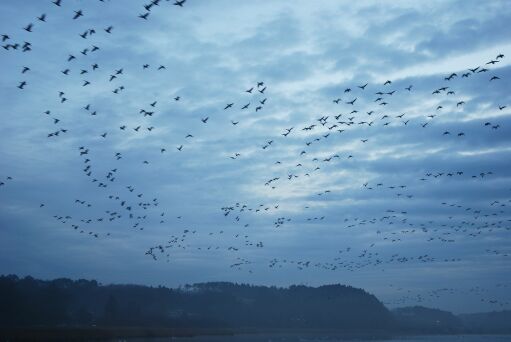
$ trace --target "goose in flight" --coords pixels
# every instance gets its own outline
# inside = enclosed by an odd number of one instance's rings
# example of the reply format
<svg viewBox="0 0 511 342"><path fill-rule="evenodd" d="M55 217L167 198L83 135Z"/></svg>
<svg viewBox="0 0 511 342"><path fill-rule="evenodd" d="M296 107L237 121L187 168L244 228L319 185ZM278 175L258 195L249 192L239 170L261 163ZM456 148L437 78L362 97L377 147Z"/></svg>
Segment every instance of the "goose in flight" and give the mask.
<svg viewBox="0 0 511 342"><path fill-rule="evenodd" d="M79 11L75 11L75 15L73 16L73 20L75 20L82 16L83 16L83 14L82 10L77 10Z"/></svg>
<svg viewBox="0 0 511 342"><path fill-rule="evenodd" d="M290 127L292 128L288 128L284 129L286 130L286 133L282 133L283 136L286 137L288 136L286 135L289 135L291 131L292 131L294 127Z"/></svg>
<svg viewBox="0 0 511 342"><path fill-rule="evenodd" d="M457 77L458 75L455 73L453 73L449 76L444 78L445 80L450 81L453 77Z"/></svg>

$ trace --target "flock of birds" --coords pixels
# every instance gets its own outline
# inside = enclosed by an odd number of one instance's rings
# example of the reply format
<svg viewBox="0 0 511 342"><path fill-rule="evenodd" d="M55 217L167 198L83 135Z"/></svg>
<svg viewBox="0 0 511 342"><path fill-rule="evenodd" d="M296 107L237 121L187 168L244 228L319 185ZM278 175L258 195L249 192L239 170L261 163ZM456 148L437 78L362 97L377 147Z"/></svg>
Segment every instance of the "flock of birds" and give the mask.
<svg viewBox="0 0 511 342"><path fill-rule="evenodd" d="M355 272L367 268L387 269L393 265L424 263L461 263L463 259L455 255L399 252L399 246L410 241L419 241L449 245L467 239L481 239L495 233L509 232L511 228L509 216L511 199L498 198L486 204L450 203L439 199L436 210L444 215L433 218L410 214L418 197L418 186L433 186L446 182L489 182L496 172L485 167L476 173L465 170L433 171L417 175L418 183L396 182L392 179L369 179L362 182L357 192L363 197L369 192L387 200L390 206L381 213L372 215L348 213L344 219L332 218L322 204L337 199L343 194L336 186L316 188L307 195L307 204L297 211L286 210L286 203L245 203L237 201L219 206L227 227L214 230L190 228L184 215L179 214L170 216L157 196L145 190L138 184L124 183L122 174L138 167L147 167L169 153L186 153L198 138L192 126L190 130L176 146L158 146L152 157L126 163L120 162L129 152L111 151L106 169L98 160L108 149L101 150L84 142L77 147L76 154L80 159L81 173L94 189L96 197L109 202L107 211L101 201L73 197L70 202L88 213L84 216L53 212L53 218L66 227L94 239L111 238L117 234L108 228L118 224L135 231L150 231L156 224L173 230L168 238L147 248L145 254L154 260L179 261L179 251L220 251L233 256L230 268L251 273L261 261L254 262L248 256L271 245L272 241L263 241L253 227L270 226L277 231L303 225L330 223L351 234L356 230L373 232L374 239L364 247L347 246L333 251L330 259L314 260L309 258L271 257L264 262L271 269L294 267L299 270L314 268L319 270ZM459 129L439 130L434 123L465 107L470 100L457 93L460 83L472 80L497 86L501 79L492 69L506 57L502 54L462 73L454 72L440 79L443 86L428 90L434 103L426 114L393 113L386 108L400 99L413 97L417 89L413 84L398 89L390 79L380 84L367 82L338 90L340 95L328 101L333 113L320 115L316 119L291 126L257 144L258 154L264 154L279 146L298 142L299 146L276 160L268 160L259 186L272 194L289 189L298 189L338 169L357 170L358 152L371 146L373 139L385 129L416 134L416 130L434 130L439 139L471 139L470 134ZM100 35L103 42L117 31L113 25L106 24L103 28L88 28L76 34L84 43L84 49L70 53L62 63L61 78L70 78L76 88L94 87L99 82L110 86L111 96L121 96L127 87L136 87L124 79L130 70L122 66L112 70L104 70L94 57L102 52L102 46L94 40ZM195 121L197 126L208 126L212 121L225 119L223 126L242 130L246 115L259 115L272 100L269 85L260 80L239 90L241 100L228 99L216 109L223 117L202 116ZM158 128L158 120L167 103L181 103L182 95L173 93L169 99L153 98L140 105L137 123L123 122L94 134L95 138L108 142L112 135L120 133L128 137L135 135L149 135ZM78 23L88 13L80 9L67 13L62 11L66 1L55 0L50 10L18 30L25 31L24 39L19 38L22 32L2 34L0 38L5 53L28 53L36 49L29 36L41 25L50 25L51 17L65 14ZM73 110L79 109L93 120L102 114L103 108L91 99L91 103L78 103L66 91L60 90L53 96L54 106L42 112L49 119L47 139L58 139L73 131L70 121L56 114L64 104L72 103ZM21 80L15 86L22 92L29 91L32 86L30 65L23 65L20 72ZM443 292L452 293L453 289L440 289L424 295L412 296L408 294L393 304L409 301L423 302L425 297L438 298ZM223 155L227 160L235 160L232 169L251 159L239 150ZM144 12L137 17L145 21L164 1L153 0L143 6ZM485 121L480 124L481 133L494 134L501 129L501 122ZM487 256L507 258L511 253L505 250L485 249ZM163 64L153 67L147 62L139 68L164 73L168 68ZM350 134L344 144L352 148L332 153L341 137ZM0 189L8 187L16 180L14 176L5 176L0 183ZM488 303L508 307L509 302L491 298ZM378 249L390 244L393 248L391 255ZM177 8L183 8L187 0L173 2ZM507 105L501 104L494 110L503 112ZM48 211L46 203L38 203L39 207ZM482 292L478 287L469 291Z"/></svg>

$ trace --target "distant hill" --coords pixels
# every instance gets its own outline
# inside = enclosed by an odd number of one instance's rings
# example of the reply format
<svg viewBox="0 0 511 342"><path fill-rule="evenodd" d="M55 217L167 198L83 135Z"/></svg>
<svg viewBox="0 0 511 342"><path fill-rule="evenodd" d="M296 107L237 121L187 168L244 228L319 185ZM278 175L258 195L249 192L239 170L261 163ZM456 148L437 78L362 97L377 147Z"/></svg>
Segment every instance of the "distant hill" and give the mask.
<svg viewBox="0 0 511 342"><path fill-rule="evenodd" d="M400 331L428 334L450 334L462 332L462 320L450 312L418 306L394 309L392 312L397 322L397 326Z"/></svg>
<svg viewBox="0 0 511 342"><path fill-rule="evenodd" d="M504 311L483 313L467 314L459 315L464 327L465 331L470 333L489 334L487 333L496 334L511 334L511 311L509 310Z"/></svg>
<svg viewBox="0 0 511 342"><path fill-rule="evenodd" d="M0 326L9 328L35 326L88 326L187 327L202 328L209 327L275 329L332 329L346 331L371 331L386 330L394 324L392 315L376 297L360 289L341 285L329 285L317 287L297 286L282 288L228 283L224 282L189 285L179 289L128 285L100 285L96 281L61 279L42 281L30 277L2 276L0 280Z"/></svg>
<svg viewBox="0 0 511 342"><path fill-rule="evenodd" d="M511 311L505 311L467 314L455 315L450 312L418 306L394 309L392 312L396 322L396 326L399 331L405 332L425 334L455 334L459 333L468 334L511 334Z"/></svg>

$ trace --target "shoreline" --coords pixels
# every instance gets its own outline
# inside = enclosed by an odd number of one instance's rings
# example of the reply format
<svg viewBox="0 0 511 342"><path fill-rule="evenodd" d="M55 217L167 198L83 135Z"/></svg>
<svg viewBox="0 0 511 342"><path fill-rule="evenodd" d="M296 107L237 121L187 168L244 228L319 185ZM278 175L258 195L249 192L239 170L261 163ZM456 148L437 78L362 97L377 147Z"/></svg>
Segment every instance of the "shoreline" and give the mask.
<svg viewBox="0 0 511 342"><path fill-rule="evenodd" d="M177 328L155 327L20 327L16 328L0 328L0 336L3 340L22 341L32 340L45 341L69 341L125 339L135 341L139 339L174 338L251 336L263 335L282 336L298 336L303 335L340 337L350 339L381 340L386 340L394 338L417 336L497 336L508 336L501 333L483 333L469 332L433 334L429 333L390 331L372 331L368 332L327 329L263 329L249 328L239 329L217 328Z"/></svg>

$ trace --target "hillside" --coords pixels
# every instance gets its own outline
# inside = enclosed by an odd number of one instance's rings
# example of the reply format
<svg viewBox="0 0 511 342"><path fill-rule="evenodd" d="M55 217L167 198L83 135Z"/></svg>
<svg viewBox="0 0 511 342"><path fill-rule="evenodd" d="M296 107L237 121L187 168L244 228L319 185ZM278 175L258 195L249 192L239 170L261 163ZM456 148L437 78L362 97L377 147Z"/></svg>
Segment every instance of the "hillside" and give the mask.
<svg viewBox="0 0 511 342"><path fill-rule="evenodd" d="M227 283L221 282L190 285L177 289L129 285L100 285L96 281L61 279L47 281L37 280L30 277L2 276L0 280L0 324L5 327L42 326L128 326L216 328L301 329L333 329L345 331L367 331L388 329L393 323L392 315L376 297L360 289L341 285L327 285L318 287L294 286L283 288Z"/></svg>

